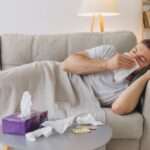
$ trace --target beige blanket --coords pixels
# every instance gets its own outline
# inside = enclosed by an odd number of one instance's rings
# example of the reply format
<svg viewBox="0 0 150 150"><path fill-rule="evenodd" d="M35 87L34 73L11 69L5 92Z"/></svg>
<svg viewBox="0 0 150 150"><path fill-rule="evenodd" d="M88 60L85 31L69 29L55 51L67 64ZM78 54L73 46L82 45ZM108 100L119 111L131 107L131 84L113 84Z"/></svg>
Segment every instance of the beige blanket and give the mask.
<svg viewBox="0 0 150 150"><path fill-rule="evenodd" d="M0 117L10 114L14 112L19 111L19 107L21 98L24 91L28 90L32 96L33 109L38 110L48 110L49 119L60 119L81 114L86 113L90 113L94 116L99 120L105 122L105 114L103 110L100 106L90 87L81 80L83 79L79 77L81 76L69 74L63 71L63 70L58 62L42 61L44 62L36 62L7 70L0 73Z"/></svg>

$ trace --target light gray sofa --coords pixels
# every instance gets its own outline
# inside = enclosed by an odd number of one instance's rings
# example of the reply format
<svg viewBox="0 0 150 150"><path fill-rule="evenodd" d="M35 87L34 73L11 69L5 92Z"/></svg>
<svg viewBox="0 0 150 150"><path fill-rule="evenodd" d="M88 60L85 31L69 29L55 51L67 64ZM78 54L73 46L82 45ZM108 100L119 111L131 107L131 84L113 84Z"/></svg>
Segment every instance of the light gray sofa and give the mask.
<svg viewBox="0 0 150 150"><path fill-rule="evenodd" d="M49 35L38 35L34 36L30 35L1 35L1 51L2 65L2 69L6 69L35 61L49 60L53 60L62 61L70 54L74 52L90 48L104 44L111 44L115 45L118 50L122 51L127 51L131 49L136 43L136 38L133 33L129 32L112 32L108 33L77 33L71 34ZM129 115L124 116L120 116L115 114L108 108L104 108L106 112L107 116L107 123L111 126L113 131L113 135L112 139L107 146L107 150L146 150L150 149L150 117L149 113L150 109L150 83L148 83L146 91L145 101L143 111L142 113L136 112Z"/></svg>

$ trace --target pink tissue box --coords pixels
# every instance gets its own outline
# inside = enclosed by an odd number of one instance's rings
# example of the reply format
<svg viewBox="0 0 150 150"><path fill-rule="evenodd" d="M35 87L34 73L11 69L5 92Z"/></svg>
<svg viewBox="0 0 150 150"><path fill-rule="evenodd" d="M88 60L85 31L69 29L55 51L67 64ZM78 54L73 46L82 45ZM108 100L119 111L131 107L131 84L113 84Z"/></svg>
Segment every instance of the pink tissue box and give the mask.
<svg viewBox="0 0 150 150"><path fill-rule="evenodd" d="M20 135L24 135L28 132L32 131L39 128L42 122L47 121L48 119L48 111L43 111L45 112L32 112L31 116L27 118L28 117L21 118L19 117L19 113L16 113L6 117L2 119L2 129L3 133L13 134Z"/></svg>

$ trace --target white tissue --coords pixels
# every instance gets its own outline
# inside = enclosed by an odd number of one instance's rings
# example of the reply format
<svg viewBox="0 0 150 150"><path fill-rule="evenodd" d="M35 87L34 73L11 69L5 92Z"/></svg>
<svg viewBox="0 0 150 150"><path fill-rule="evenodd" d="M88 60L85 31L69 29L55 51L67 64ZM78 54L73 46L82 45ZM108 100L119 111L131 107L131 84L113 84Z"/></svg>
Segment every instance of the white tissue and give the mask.
<svg viewBox="0 0 150 150"><path fill-rule="evenodd" d="M125 79L135 71L140 68L140 67L136 60L135 61L136 64L133 68L129 69L123 69L115 70L114 73L114 78L116 82L120 82L124 80ZM128 53L124 53L126 55L130 55Z"/></svg>
<svg viewBox="0 0 150 150"><path fill-rule="evenodd" d="M47 137L49 137L52 133L52 129L53 131L52 127L48 126L49 127L44 127L40 129L34 130L36 131L28 132L25 136L27 140L32 142L36 141L36 139L42 136Z"/></svg>
<svg viewBox="0 0 150 150"><path fill-rule="evenodd" d="M127 77L139 68L139 66L137 63L133 68L129 69L120 69L116 71L114 71L114 78L116 82L120 82L127 78Z"/></svg>
<svg viewBox="0 0 150 150"><path fill-rule="evenodd" d="M82 125L86 124L95 125L93 126L103 125L104 123L100 121L98 121L90 114L86 114L81 116L80 116L76 118L76 123L79 124L84 124Z"/></svg>
<svg viewBox="0 0 150 150"><path fill-rule="evenodd" d="M48 137L53 134L53 130L60 134L62 134L75 122L80 125L82 124L83 125L89 124L94 126L103 125L104 123L100 121L98 121L94 118L92 114L81 114L83 115L69 117L64 119L52 121L46 121L43 123L42 124L43 128L35 130L36 131L30 132L25 135L27 140L30 141L36 141L37 138L42 136L47 137Z"/></svg>
<svg viewBox="0 0 150 150"><path fill-rule="evenodd" d="M22 96L20 107L20 117L30 117L31 113L31 109L32 105L31 96L29 92L27 91L25 91Z"/></svg>
<svg viewBox="0 0 150 150"><path fill-rule="evenodd" d="M88 124L96 126L101 125L105 124L104 123L100 121L98 121L90 114L83 114L85 115L81 114L83 115L69 117L64 119L52 121L47 121L41 124L44 126L48 126L53 128L57 133L62 134L75 122L78 124Z"/></svg>
<svg viewBox="0 0 150 150"><path fill-rule="evenodd" d="M47 121L42 124L44 126L49 126L53 128L57 133L62 134L69 128L67 127L69 127L73 124L75 117L69 117L64 119L53 121Z"/></svg>

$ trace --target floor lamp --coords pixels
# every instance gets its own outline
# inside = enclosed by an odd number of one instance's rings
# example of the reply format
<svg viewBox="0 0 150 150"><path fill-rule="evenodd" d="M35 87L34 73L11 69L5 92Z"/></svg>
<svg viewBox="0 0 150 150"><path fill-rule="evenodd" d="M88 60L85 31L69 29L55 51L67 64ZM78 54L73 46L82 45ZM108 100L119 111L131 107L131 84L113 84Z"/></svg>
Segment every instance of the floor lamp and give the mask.
<svg viewBox="0 0 150 150"><path fill-rule="evenodd" d="M104 32L105 28L105 22L104 17L107 16L114 16L119 15L118 6L118 0L82 0L80 9L78 15L79 16L88 16L92 17L91 25L90 27L90 31L93 32L94 30L95 25L97 17L99 20L99 30L100 32Z"/></svg>

